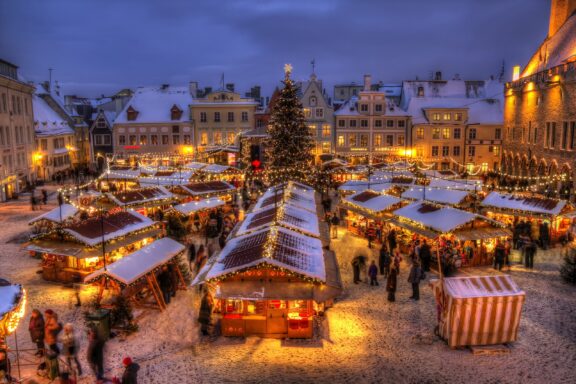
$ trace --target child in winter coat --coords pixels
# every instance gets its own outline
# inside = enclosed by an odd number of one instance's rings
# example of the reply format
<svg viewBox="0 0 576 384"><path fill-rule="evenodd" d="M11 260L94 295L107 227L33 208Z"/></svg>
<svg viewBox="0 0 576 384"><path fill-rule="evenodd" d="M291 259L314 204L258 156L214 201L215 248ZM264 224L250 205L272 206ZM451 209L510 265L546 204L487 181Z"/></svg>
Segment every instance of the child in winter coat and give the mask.
<svg viewBox="0 0 576 384"><path fill-rule="evenodd" d="M372 260L371 264L368 270L368 274L370 278L370 285L373 286L373 285L378 286L379 284L377 280L378 271L378 267L376 265L374 260Z"/></svg>
<svg viewBox="0 0 576 384"><path fill-rule="evenodd" d="M76 337L75 337L73 325L71 323L67 323L63 328L63 334L61 339L63 346L63 353L66 358L67 363L70 368L72 368L72 360L75 362L78 375L82 376L82 368L78 360L77 355L79 348Z"/></svg>

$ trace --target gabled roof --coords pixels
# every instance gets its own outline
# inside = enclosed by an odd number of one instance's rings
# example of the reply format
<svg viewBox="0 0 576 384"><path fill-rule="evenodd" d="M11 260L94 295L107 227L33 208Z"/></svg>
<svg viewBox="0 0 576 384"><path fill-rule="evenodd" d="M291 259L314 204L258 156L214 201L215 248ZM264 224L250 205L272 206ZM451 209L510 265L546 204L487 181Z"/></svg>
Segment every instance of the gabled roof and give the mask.
<svg viewBox="0 0 576 384"><path fill-rule="evenodd" d="M456 205L461 203L470 193L466 191L431 188L422 186L414 186L402 193L402 198L417 200L424 200L443 204Z"/></svg>
<svg viewBox="0 0 576 384"><path fill-rule="evenodd" d="M473 221L478 217L475 214L450 207L441 207L420 201L401 208L392 213L401 218L407 219L428 228L430 228L439 233L447 233L452 231L457 228Z"/></svg>
<svg viewBox="0 0 576 384"><path fill-rule="evenodd" d="M361 209L367 210L378 213L389 209L402 201L402 199L393 196L382 194L372 190L364 190L366 191L359 192L347 197L344 199L345 203Z"/></svg>
<svg viewBox="0 0 576 384"><path fill-rule="evenodd" d="M450 296L457 298L499 297L504 296L510 296L525 295L525 292L521 290L509 275L494 275L492 276L475 276L457 277L445 278L444 281L445 292Z"/></svg>
<svg viewBox="0 0 576 384"><path fill-rule="evenodd" d="M370 115L364 115L359 113L357 104L359 100L358 96L353 96L348 100L336 111L334 113L335 116L354 116L361 117ZM387 116L409 116L409 112L404 110L391 101L386 100L385 102L386 109L384 114L377 116L384 118Z"/></svg>
<svg viewBox="0 0 576 384"><path fill-rule="evenodd" d="M37 136L68 135L74 134L74 131L67 121L60 116L56 111L52 109L48 103L38 95L34 94L32 97L32 104L35 126L35 131Z"/></svg>
<svg viewBox="0 0 576 384"><path fill-rule="evenodd" d="M118 124L132 123L136 124L143 123L171 123L186 122L190 121L189 106L193 100L188 87L176 86L169 86L167 87L144 87L138 88L124 108L116 118L115 123ZM175 105L183 111L181 118L177 120L171 120L171 109ZM131 107L139 113L135 121L129 121L127 118L127 110Z"/></svg>
<svg viewBox="0 0 576 384"><path fill-rule="evenodd" d="M481 202L481 206L489 208L494 208L520 211L554 216L559 215L567 204L566 200L558 200L535 196L526 196L502 193L493 191Z"/></svg>
<svg viewBox="0 0 576 384"><path fill-rule="evenodd" d="M273 206L269 208L247 214L244 220L239 227L236 236L244 235L268 226L276 225L293 230L298 231L310 236L320 237L318 218L316 214L289 204L282 204L277 207Z"/></svg>
<svg viewBox="0 0 576 384"><path fill-rule="evenodd" d="M421 124L430 123L424 112L427 109L460 109L468 111L468 120L460 123L473 124L503 124L503 104L501 100L502 95L497 95L493 98L481 99L456 98L434 97L415 97L411 99L407 107L407 111L412 117L413 124ZM440 123L451 124L455 122L442 122Z"/></svg>
<svg viewBox="0 0 576 384"><path fill-rule="evenodd" d="M197 196L215 193L223 193L235 190L234 186L226 182L222 181L210 181L206 182L201 182L178 186L180 192L193 196Z"/></svg>
<svg viewBox="0 0 576 384"><path fill-rule="evenodd" d="M74 216L78 212L77 208L70 204L64 204L49 211L29 221L29 225L42 220L45 220L57 223L65 222L69 218Z"/></svg>
<svg viewBox="0 0 576 384"><path fill-rule="evenodd" d="M207 199L203 199L201 200L188 202L183 204L175 205L173 209L184 215L189 215L193 213L207 209L211 209L219 207L225 205L224 201L217 198L211 198Z"/></svg>
<svg viewBox="0 0 576 384"><path fill-rule="evenodd" d="M139 205L154 202L158 202L162 200L175 199L175 196L165 188L161 186L155 186L157 187L152 187L133 190L123 192L107 193L107 197L115 204L122 207L127 206Z"/></svg>

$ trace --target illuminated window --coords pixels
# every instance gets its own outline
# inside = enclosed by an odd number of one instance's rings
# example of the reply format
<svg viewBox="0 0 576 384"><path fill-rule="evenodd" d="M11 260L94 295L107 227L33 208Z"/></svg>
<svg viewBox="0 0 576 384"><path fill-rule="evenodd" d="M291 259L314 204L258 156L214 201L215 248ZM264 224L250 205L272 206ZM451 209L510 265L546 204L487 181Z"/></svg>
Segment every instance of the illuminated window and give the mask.
<svg viewBox="0 0 576 384"><path fill-rule="evenodd" d="M432 149L431 154L433 157L437 157L438 155L438 146L432 146Z"/></svg>
<svg viewBox="0 0 576 384"><path fill-rule="evenodd" d="M390 146L389 147L393 146L393 140L394 142L393 138L394 139L393 135L387 135L386 138L386 146Z"/></svg>
<svg viewBox="0 0 576 384"><path fill-rule="evenodd" d="M227 135L227 144L231 145L235 143L235 138L236 136L234 132L228 132Z"/></svg>
<svg viewBox="0 0 576 384"><path fill-rule="evenodd" d="M356 135L354 134L349 134L348 137L348 142L350 147L355 147L356 145Z"/></svg>
<svg viewBox="0 0 576 384"><path fill-rule="evenodd" d="M184 135L184 144L190 144L191 140L191 139L190 135Z"/></svg>
<svg viewBox="0 0 576 384"><path fill-rule="evenodd" d="M158 135L151 135L151 145L158 145Z"/></svg>
<svg viewBox="0 0 576 384"><path fill-rule="evenodd" d="M225 301L225 305L224 312L226 313L237 314L241 314L243 309L242 306L243 301L242 300L232 299L228 299Z"/></svg>
<svg viewBox="0 0 576 384"><path fill-rule="evenodd" d="M140 135L140 137L139 144L142 145L147 145L148 139L147 141L148 137L145 135Z"/></svg>
<svg viewBox="0 0 576 384"><path fill-rule="evenodd" d="M204 146L208 144L208 133L206 132L202 132L200 138L200 145L202 145Z"/></svg>
<svg viewBox="0 0 576 384"><path fill-rule="evenodd" d="M487 172L488 168L488 163L482 163L481 166L481 171L483 172Z"/></svg>
<svg viewBox="0 0 576 384"><path fill-rule="evenodd" d="M441 117L440 113L433 113L432 118L433 121L440 121L440 117Z"/></svg>
<svg viewBox="0 0 576 384"><path fill-rule="evenodd" d="M322 153L330 153L331 149L331 147L330 142L322 142Z"/></svg>
<svg viewBox="0 0 576 384"><path fill-rule="evenodd" d="M215 146L216 145L221 145L222 143L222 133L220 132L214 132L213 137Z"/></svg>
<svg viewBox="0 0 576 384"><path fill-rule="evenodd" d="M452 120L451 119L451 114L449 113L444 113L443 116L443 120L448 121Z"/></svg>
<svg viewBox="0 0 576 384"><path fill-rule="evenodd" d="M377 147L381 147L382 145L382 134L375 134L374 137L374 146Z"/></svg>
<svg viewBox="0 0 576 384"><path fill-rule="evenodd" d="M367 147L368 145L368 135L366 134L361 134L360 137L360 146L363 147Z"/></svg>
<svg viewBox="0 0 576 384"><path fill-rule="evenodd" d="M433 128L432 131L432 138L435 139L440 139L440 129L438 128Z"/></svg>
<svg viewBox="0 0 576 384"><path fill-rule="evenodd" d="M331 126L328 124L326 124L322 126L322 137L330 137L331 135Z"/></svg>
<svg viewBox="0 0 576 384"><path fill-rule="evenodd" d="M420 127L418 128L417 129L417 139L424 139L424 128Z"/></svg>
<svg viewBox="0 0 576 384"><path fill-rule="evenodd" d="M419 146L417 147L416 148L416 157L421 158L425 155L424 154L423 147Z"/></svg>
<svg viewBox="0 0 576 384"><path fill-rule="evenodd" d="M454 121L462 121L463 116L462 113L454 113Z"/></svg>
<svg viewBox="0 0 576 384"><path fill-rule="evenodd" d="M162 145L168 145L169 143L169 136L167 135L162 135Z"/></svg>
<svg viewBox="0 0 576 384"><path fill-rule="evenodd" d="M443 128L442 131L442 138L445 139L449 139L450 137L450 128Z"/></svg>
<svg viewBox="0 0 576 384"><path fill-rule="evenodd" d="M173 135L173 144L175 145L179 145L180 143L180 136L178 135Z"/></svg>
<svg viewBox="0 0 576 384"><path fill-rule="evenodd" d="M405 139L404 135L398 135L397 138L397 144L398 146L402 146L405 145Z"/></svg>
<svg viewBox="0 0 576 384"><path fill-rule="evenodd" d="M339 135L337 141L338 146L341 147L345 146L345 139L344 135Z"/></svg>
<svg viewBox="0 0 576 384"><path fill-rule="evenodd" d="M309 118L311 116L311 112L310 108L305 108L303 109L304 115L305 118Z"/></svg>
<svg viewBox="0 0 576 384"><path fill-rule="evenodd" d="M313 136L316 136L316 126L313 124L309 124L308 126L310 134Z"/></svg>
<svg viewBox="0 0 576 384"><path fill-rule="evenodd" d="M138 144L136 142L136 135L130 135L129 138L129 143L130 145L134 145Z"/></svg>

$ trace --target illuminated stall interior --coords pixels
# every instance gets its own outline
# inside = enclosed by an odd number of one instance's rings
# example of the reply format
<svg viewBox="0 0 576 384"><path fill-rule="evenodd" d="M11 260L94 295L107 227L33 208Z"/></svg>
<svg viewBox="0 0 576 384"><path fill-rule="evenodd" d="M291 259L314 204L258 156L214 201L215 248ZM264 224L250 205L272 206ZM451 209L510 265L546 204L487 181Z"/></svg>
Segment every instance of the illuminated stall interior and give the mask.
<svg viewBox="0 0 576 384"><path fill-rule="evenodd" d="M36 234L49 232L66 223L72 220L78 212L77 208L70 204L63 204L29 221L29 225L33 226L33 232Z"/></svg>
<svg viewBox="0 0 576 384"><path fill-rule="evenodd" d="M16 331L21 319L24 317L26 305L26 292L22 285L16 284L12 284L3 279L0 279L0 345L5 345L6 337Z"/></svg>
<svg viewBox="0 0 576 384"><path fill-rule="evenodd" d="M165 188L161 186L157 186L155 187L143 188L127 191L106 194L107 200L111 205L126 209L132 209L144 215L152 214L159 210L163 211L169 208L171 204L177 200L176 196L174 195Z"/></svg>
<svg viewBox="0 0 576 384"><path fill-rule="evenodd" d="M183 203L213 197L218 197L225 201L231 201L233 193L236 193L236 188L232 185L224 181L209 181L205 182L192 183L184 185L177 185L169 189L178 196Z"/></svg>

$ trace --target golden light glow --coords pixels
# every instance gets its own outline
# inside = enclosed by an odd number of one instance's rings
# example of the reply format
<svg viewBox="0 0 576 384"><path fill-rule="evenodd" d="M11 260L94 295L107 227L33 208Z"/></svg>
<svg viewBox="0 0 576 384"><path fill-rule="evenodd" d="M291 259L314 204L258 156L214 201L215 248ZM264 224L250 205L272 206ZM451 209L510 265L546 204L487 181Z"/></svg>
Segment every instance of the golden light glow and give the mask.
<svg viewBox="0 0 576 384"><path fill-rule="evenodd" d="M22 289L22 296L20 301L16 307L12 311L8 313L4 319L4 324L0 324L0 336L5 336L9 335L14 332L17 328L20 321L25 315L26 301L27 298L25 289Z"/></svg>
<svg viewBox="0 0 576 384"><path fill-rule="evenodd" d="M194 153L194 147L189 145L187 146L183 146L182 149L182 153L185 155L190 155Z"/></svg>
<svg viewBox="0 0 576 384"><path fill-rule="evenodd" d="M521 66L517 65L513 67L513 69L512 80L515 81L519 79L520 77L520 67Z"/></svg>
<svg viewBox="0 0 576 384"><path fill-rule="evenodd" d="M527 83L525 90L528 91L533 91L535 87L534 86L534 82L531 82Z"/></svg>
<svg viewBox="0 0 576 384"><path fill-rule="evenodd" d="M414 153L414 150L412 149L403 149L399 151L400 156L412 157Z"/></svg>
<svg viewBox="0 0 576 384"><path fill-rule="evenodd" d="M41 161L43 157L44 156L40 153L34 153L33 156L33 160L37 162Z"/></svg>

